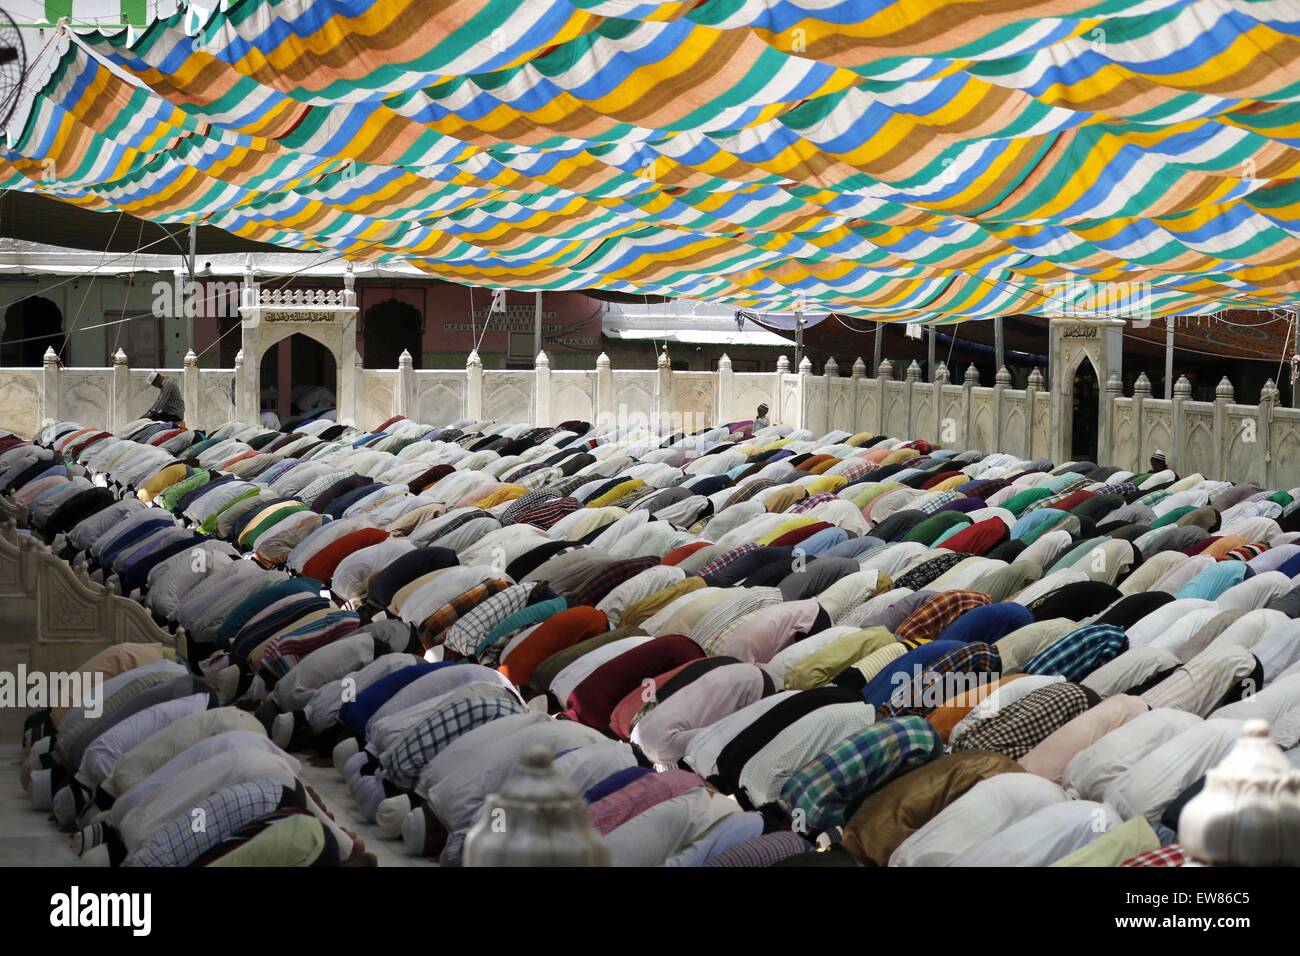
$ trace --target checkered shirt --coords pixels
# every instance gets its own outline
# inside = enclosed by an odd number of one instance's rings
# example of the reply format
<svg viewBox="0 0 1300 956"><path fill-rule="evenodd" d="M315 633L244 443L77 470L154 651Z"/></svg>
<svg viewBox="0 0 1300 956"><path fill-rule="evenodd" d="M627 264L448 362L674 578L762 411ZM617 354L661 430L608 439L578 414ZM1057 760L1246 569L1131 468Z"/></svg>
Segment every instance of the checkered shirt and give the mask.
<svg viewBox="0 0 1300 956"><path fill-rule="evenodd" d="M1078 684L1063 682L1042 687L1009 705L994 716L978 723L951 744L953 750L967 750L980 749L998 752L1013 759L1021 758L1053 732L1093 706L1098 700L1096 695Z"/></svg>
<svg viewBox="0 0 1300 956"><path fill-rule="evenodd" d="M1175 843L1142 853L1128 859L1119 864L1122 867L1182 867L1190 861L1190 856L1181 845Z"/></svg>
<svg viewBox="0 0 1300 956"><path fill-rule="evenodd" d="M455 596L438 610L427 617L417 628L417 634L424 648L428 649L442 642L447 632L458 620L461 616L468 613L489 598L512 586L509 580L502 578L492 578Z"/></svg>
<svg viewBox="0 0 1300 956"><path fill-rule="evenodd" d="M1024 673L1032 675L1061 675L1068 682L1077 682L1124 651L1128 645L1127 638L1123 630L1113 625L1095 624L1077 629L1028 660L1021 669Z"/></svg>
<svg viewBox="0 0 1300 956"><path fill-rule="evenodd" d="M187 867L231 834L276 810L284 799L284 786L274 778L266 777L239 783L218 791L199 803L196 807L177 816L152 834L123 861L123 866L160 867Z"/></svg>
<svg viewBox="0 0 1300 956"><path fill-rule="evenodd" d="M412 730L394 747L385 752L379 760L386 777L399 787L412 788L424 767L448 745L466 733L497 718L523 713L526 708L503 687L500 696L480 696L458 699L431 714Z"/></svg>
<svg viewBox="0 0 1300 956"><path fill-rule="evenodd" d="M880 715L888 717L921 716L932 710L954 694L942 690L937 694L929 689L935 682L955 688L954 693L975 688L978 674L997 674L1001 668L1000 656L993 646L980 642L971 642L942 655L916 676L911 684L897 687L886 704L879 708ZM973 675L963 680L959 678L946 680L944 675ZM927 698L932 699L938 697L937 703L926 703Z"/></svg>
<svg viewBox="0 0 1300 956"><path fill-rule="evenodd" d="M943 752L942 741L929 723L920 717L909 716L881 720L840 741L808 762L787 780L782 790L780 801L797 823L803 822L804 832L820 832L843 824L846 809L901 774L936 758Z"/></svg>
<svg viewBox="0 0 1300 956"><path fill-rule="evenodd" d="M479 641L486 637L497 624L526 607L530 596L538 583L528 582L512 586L494 595L459 617L446 634L444 640L445 648L461 655L473 654Z"/></svg>
<svg viewBox="0 0 1300 956"><path fill-rule="evenodd" d="M942 592L921 606L903 621L895 633L896 639L901 643L914 647L931 641L953 622L970 610L992 603L988 595L981 592L970 590L954 590ZM911 574L901 577L895 587L909 587L904 582ZM954 554L955 560L949 565L949 569L967 556Z"/></svg>

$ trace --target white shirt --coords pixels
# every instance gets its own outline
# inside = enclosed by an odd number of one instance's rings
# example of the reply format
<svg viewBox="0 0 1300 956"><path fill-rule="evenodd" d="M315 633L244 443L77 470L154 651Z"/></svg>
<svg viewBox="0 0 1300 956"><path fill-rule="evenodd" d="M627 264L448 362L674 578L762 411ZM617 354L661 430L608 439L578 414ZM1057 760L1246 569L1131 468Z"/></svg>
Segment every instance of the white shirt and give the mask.
<svg viewBox="0 0 1300 956"><path fill-rule="evenodd" d="M1066 800L1045 806L1028 816L1013 823L1000 832L951 861L951 866L1008 867L1045 867L1087 845L1122 821L1115 811L1104 804L1088 801Z"/></svg>
<svg viewBox="0 0 1300 956"><path fill-rule="evenodd" d="M613 866L659 866L703 837L724 818L741 812L739 805L726 797L703 788L696 788L667 801L662 802L633 817L605 836L605 842L611 852Z"/></svg>
<svg viewBox="0 0 1300 956"><path fill-rule="evenodd" d="M861 701L823 707L805 715L782 730L745 763L739 777L739 785L748 795L752 806L759 807L777 801L788 778L830 746L873 724L875 720L875 709Z"/></svg>
<svg viewBox="0 0 1300 956"><path fill-rule="evenodd" d="M1158 821L1164 810L1190 785L1219 763L1234 746L1241 732L1242 721L1229 719L1207 720L1167 741L1137 761L1105 789L1103 801L1115 808L1124 819L1143 815L1151 822Z"/></svg>
<svg viewBox="0 0 1300 956"><path fill-rule="evenodd" d="M1178 710L1160 709L1136 717L1106 735L1071 759L1062 775L1062 784L1072 797L1100 801L1109 785L1145 756L1185 731L1199 726L1203 721L1197 715Z"/></svg>
<svg viewBox="0 0 1300 956"><path fill-rule="evenodd" d="M1044 807L1067 799L1065 792L1057 785L1041 777L1027 773L1004 773L981 781L911 834L894 850L889 860L889 866L948 866L964 854L1018 821L1024 819Z"/></svg>

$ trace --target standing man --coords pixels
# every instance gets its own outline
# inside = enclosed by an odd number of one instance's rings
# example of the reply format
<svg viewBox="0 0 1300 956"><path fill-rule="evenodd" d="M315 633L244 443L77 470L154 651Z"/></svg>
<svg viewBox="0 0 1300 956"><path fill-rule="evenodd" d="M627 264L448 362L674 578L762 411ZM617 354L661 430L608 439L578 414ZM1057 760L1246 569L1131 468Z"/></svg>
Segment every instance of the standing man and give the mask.
<svg viewBox="0 0 1300 956"><path fill-rule="evenodd" d="M768 417L769 410L768 405L764 403L759 405L756 411L756 415L753 426L755 431L768 427L770 423Z"/></svg>
<svg viewBox="0 0 1300 956"><path fill-rule="evenodd" d="M181 391L175 382L155 370L149 384L160 390L160 395L146 413L144 417L157 421L180 423L184 418L185 406Z"/></svg>

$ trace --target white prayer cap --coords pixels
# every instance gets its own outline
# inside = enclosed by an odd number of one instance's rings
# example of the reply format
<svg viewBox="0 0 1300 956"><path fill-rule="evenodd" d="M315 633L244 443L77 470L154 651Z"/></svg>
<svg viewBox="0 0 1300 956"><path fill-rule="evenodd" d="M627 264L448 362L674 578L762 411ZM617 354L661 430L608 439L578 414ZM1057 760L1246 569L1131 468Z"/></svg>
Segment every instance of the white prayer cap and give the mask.
<svg viewBox="0 0 1300 956"><path fill-rule="evenodd" d="M335 747L332 754L333 762L336 769L340 774L344 774L344 767L348 759L360 749L358 741L351 736L340 741Z"/></svg>
<svg viewBox="0 0 1300 956"><path fill-rule="evenodd" d="M403 794L383 800L379 805L376 812L376 822L383 836L390 838L399 838L402 834L402 828L404 820L411 810L411 801L409 796Z"/></svg>

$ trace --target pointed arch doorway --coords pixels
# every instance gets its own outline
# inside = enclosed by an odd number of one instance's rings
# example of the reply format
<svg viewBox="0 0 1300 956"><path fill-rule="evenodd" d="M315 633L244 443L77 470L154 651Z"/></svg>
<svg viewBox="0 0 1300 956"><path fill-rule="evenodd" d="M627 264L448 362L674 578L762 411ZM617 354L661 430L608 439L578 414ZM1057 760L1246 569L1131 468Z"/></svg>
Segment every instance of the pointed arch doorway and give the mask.
<svg viewBox="0 0 1300 956"><path fill-rule="evenodd" d="M260 410L274 412L282 423L307 413L337 407L337 366L331 350L315 339L302 333L295 333L280 340L268 348L260 363L259 384Z"/></svg>
<svg viewBox="0 0 1300 956"><path fill-rule="evenodd" d="M1085 356L1074 371L1071 386L1071 404L1070 457L1074 460L1097 461L1099 442L1099 414L1101 391L1097 373L1090 359Z"/></svg>

